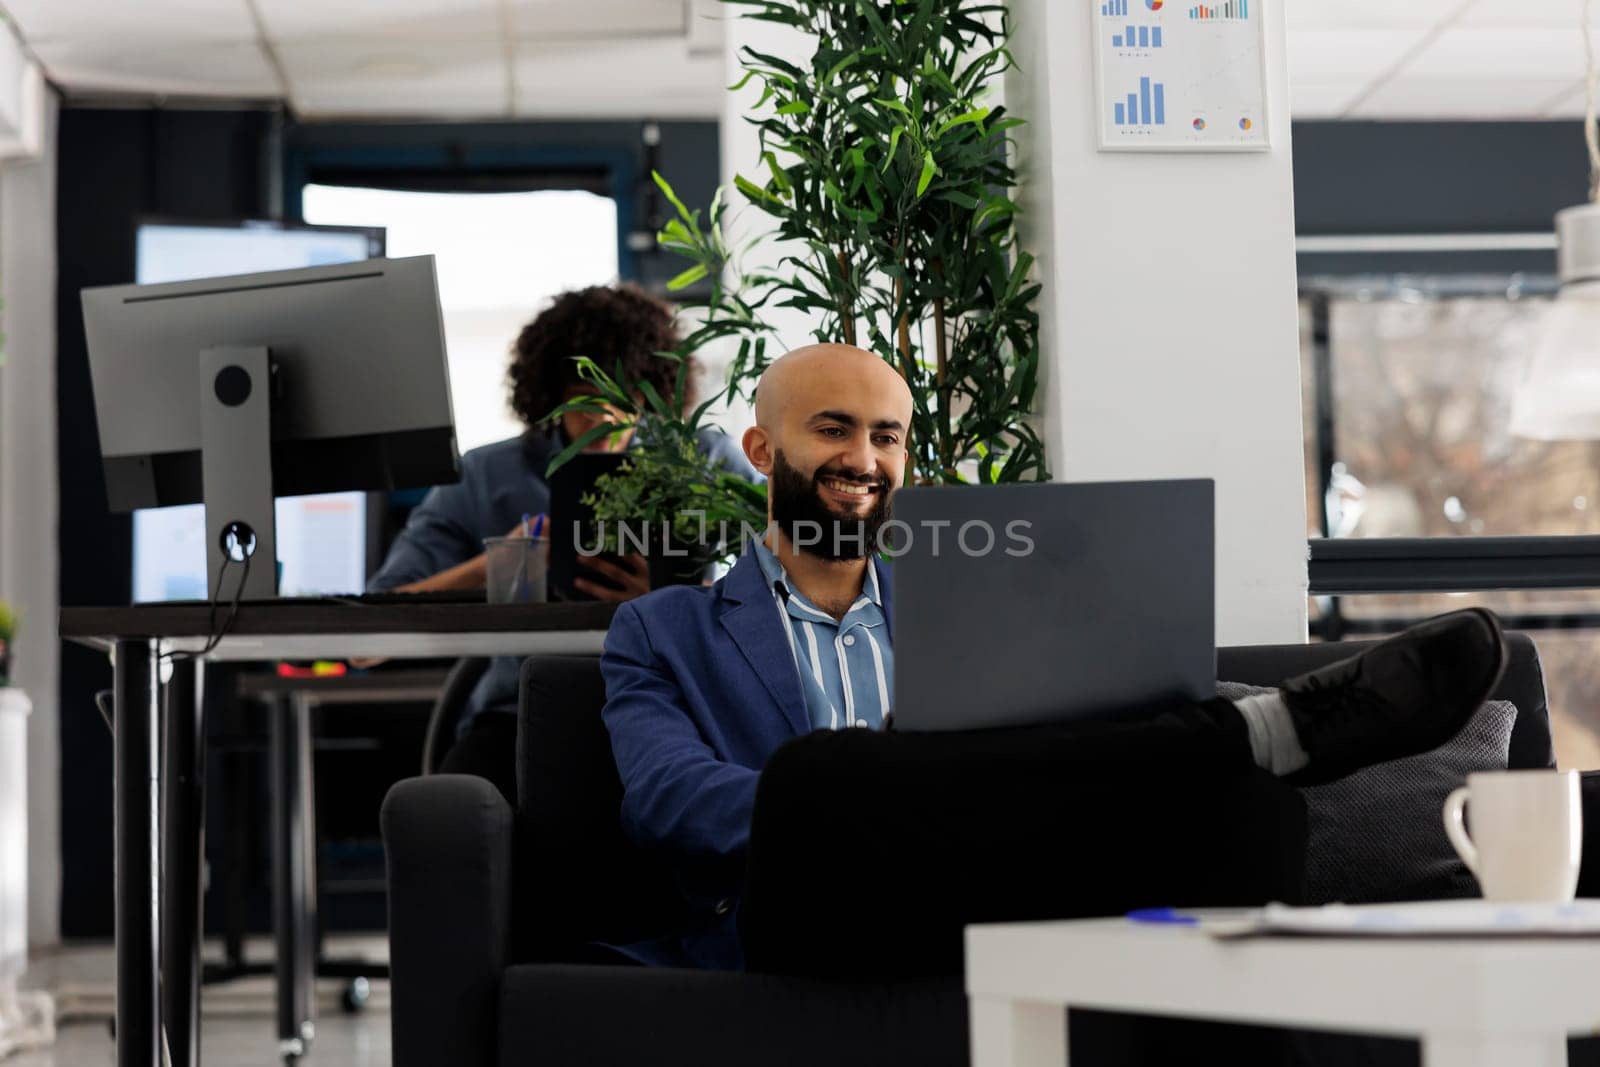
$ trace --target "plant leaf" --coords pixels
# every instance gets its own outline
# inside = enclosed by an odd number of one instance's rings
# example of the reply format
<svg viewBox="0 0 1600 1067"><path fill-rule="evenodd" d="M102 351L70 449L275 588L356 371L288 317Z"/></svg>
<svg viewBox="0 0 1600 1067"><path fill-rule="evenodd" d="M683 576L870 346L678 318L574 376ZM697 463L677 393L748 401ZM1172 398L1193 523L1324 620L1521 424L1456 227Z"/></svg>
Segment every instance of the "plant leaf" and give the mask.
<svg viewBox="0 0 1600 1067"><path fill-rule="evenodd" d="M677 275L667 282L667 290L675 292L686 288L707 277L709 270L706 264L702 263L693 266Z"/></svg>

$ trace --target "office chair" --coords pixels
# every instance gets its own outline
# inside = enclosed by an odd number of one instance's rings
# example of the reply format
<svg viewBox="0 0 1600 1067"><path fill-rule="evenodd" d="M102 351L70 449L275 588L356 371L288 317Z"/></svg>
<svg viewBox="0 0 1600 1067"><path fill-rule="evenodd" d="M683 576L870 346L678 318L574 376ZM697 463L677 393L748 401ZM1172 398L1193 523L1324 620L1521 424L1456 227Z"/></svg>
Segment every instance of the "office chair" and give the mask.
<svg viewBox="0 0 1600 1067"><path fill-rule="evenodd" d="M455 740L458 727L469 696L490 665L490 659L485 657L465 657L458 660L449 671L431 711L426 730L422 756L421 774L425 776L436 774L446 754Z"/></svg>

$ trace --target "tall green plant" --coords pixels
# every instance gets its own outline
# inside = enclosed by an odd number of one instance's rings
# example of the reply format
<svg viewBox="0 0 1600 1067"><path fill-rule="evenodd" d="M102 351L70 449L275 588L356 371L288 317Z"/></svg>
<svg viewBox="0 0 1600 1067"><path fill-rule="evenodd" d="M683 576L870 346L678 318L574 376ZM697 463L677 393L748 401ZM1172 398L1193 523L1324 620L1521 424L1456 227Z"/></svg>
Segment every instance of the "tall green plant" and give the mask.
<svg viewBox="0 0 1600 1067"><path fill-rule="evenodd" d="M952 483L1047 479L1043 442L1030 422L1038 372L1038 285L1028 280L1033 260L1019 245L1007 133L1022 121L986 104L987 90L1012 64L1005 7L976 0L723 0L747 18L790 26L816 42L807 65L745 47L739 55L746 76L734 89L755 81L764 88L753 122L760 130L762 183L740 175L736 188L776 224L776 237L793 243L776 270L743 279L734 308L756 319L767 306L793 307L817 316L816 339L859 344L886 358L906 377L914 398L912 437L918 481ZM664 243L698 259L685 278L721 270L720 212L712 210L712 241L668 227ZM731 366L736 386L762 370L762 352L752 345Z"/></svg>

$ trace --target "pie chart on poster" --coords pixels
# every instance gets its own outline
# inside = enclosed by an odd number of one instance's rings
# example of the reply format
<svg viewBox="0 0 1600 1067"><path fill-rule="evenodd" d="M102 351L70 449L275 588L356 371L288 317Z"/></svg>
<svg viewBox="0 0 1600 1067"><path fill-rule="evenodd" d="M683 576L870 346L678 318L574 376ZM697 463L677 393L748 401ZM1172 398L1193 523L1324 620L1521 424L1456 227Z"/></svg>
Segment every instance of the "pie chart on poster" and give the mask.
<svg viewBox="0 0 1600 1067"><path fill-rule="evenodd" d="M1163 7L1165 0L1145 0L1147 7L1152 11L1159 11Z"/></svg>

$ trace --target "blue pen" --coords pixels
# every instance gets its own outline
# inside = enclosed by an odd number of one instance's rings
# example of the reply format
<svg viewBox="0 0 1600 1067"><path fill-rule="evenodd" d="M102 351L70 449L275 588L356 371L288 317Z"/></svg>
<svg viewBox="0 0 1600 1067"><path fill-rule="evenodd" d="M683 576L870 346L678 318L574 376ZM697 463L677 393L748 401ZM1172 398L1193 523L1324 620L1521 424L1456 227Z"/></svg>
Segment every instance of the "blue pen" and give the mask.
<svg viewBox="0 0 1600 1067"><path fill-rule="evenodd" d="M1126 916L1129 920L1137 923L1194 926L1199 925L1199 920L1196 916L1180 912L1172 908L1151 908L1131 911Z"/></svg>
<svg viewBox="0 0 1600 1067"><path fill-rule="evenodd" d="M536 539L540 536L545 520L545 515L541 513L535 518L531 533L532 538Z"/></svg>

